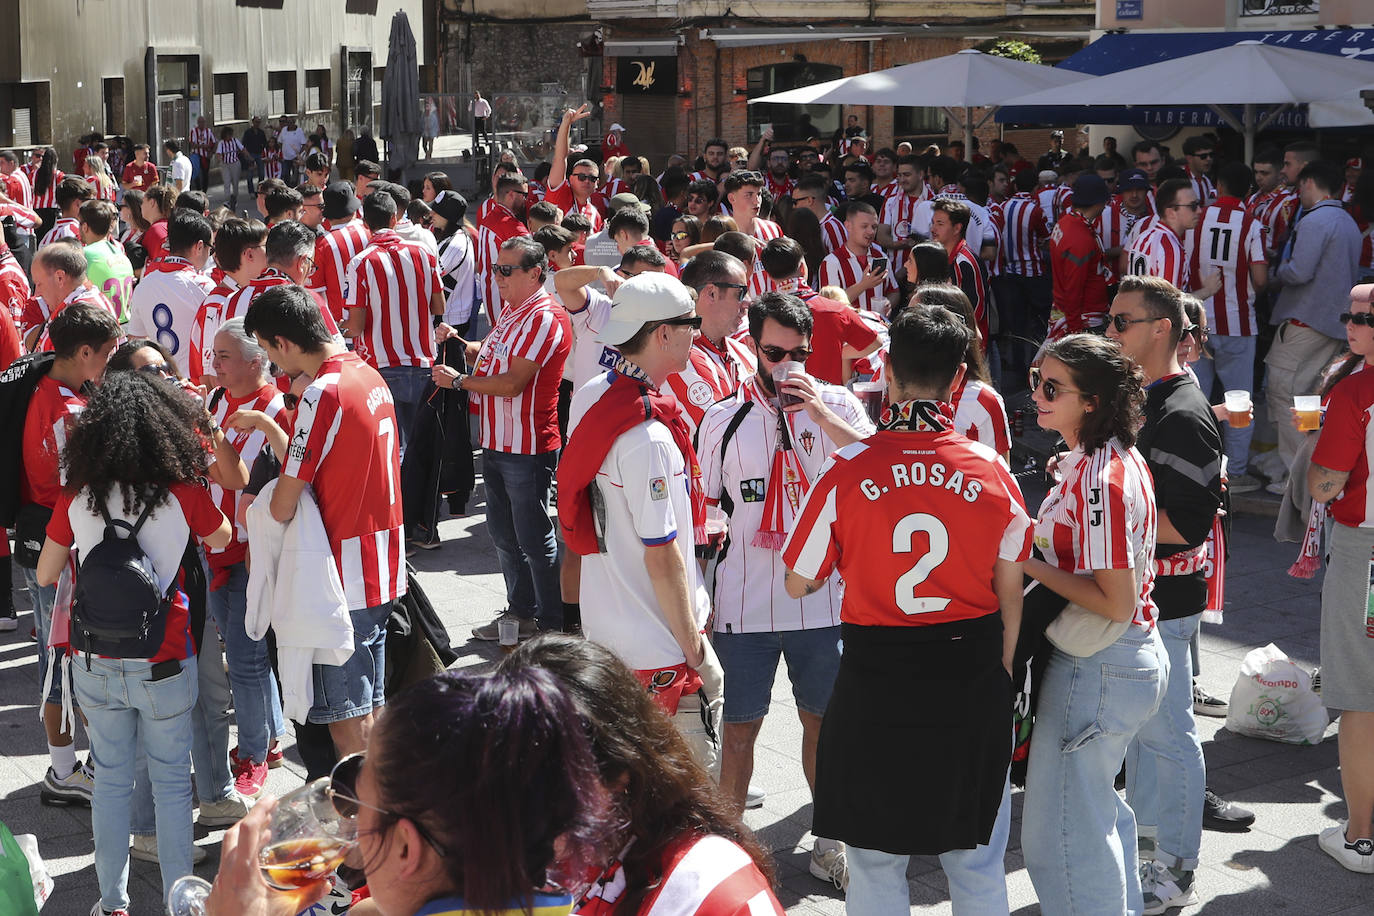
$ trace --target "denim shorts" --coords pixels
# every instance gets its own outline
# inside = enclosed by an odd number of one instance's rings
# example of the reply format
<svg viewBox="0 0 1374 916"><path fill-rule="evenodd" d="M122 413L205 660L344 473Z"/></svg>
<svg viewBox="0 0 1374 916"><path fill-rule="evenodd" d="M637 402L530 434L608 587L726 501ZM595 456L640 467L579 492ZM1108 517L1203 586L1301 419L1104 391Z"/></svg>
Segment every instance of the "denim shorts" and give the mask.
<svg viewBox="0 0 1374 916"><path fill-rule="evenodd" d="M350 611L354 633L354 652L343 665L313 665L314 701L307 718L308 723L325 724L363 716L384 705L384 651L388 620L392 610L392 601L386 601L382 605Z"/></svg>
<svg viewBox="0 0 1374 916"><path fill-rule="evenodd" d="M840 664L840 626L777 632L737 633L717 632L712 635L712 641L725 674L724 707L723 721L727 723L745 723L762 719L768 711L779 658L785 659L796 705L802 711L819 716L826 712Z"/></svg>

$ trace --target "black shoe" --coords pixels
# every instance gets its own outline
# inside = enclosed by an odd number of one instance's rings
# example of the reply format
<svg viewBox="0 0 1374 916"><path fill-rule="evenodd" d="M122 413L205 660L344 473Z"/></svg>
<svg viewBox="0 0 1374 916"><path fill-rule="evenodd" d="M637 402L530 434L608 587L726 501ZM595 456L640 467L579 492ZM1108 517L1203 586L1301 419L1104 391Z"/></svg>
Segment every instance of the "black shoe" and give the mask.
<svg viewBox="0 0 1374 916"><path fill-rule="evenodd" d="M1192 689L1193 693L1193 710L1195 715L1224 718L1228 715L1229 707L1228 701L1211 695L1204 690L1194 680Z"/></svg>
<svg viewBox="0 0 1374 916"><path fill-rule="evenodd" d="M1208 788L1205 792L1204 810L1202 824L1205 829L1222 832L1244 832L1255 822L1254 813L1222 798Z"/></svg>

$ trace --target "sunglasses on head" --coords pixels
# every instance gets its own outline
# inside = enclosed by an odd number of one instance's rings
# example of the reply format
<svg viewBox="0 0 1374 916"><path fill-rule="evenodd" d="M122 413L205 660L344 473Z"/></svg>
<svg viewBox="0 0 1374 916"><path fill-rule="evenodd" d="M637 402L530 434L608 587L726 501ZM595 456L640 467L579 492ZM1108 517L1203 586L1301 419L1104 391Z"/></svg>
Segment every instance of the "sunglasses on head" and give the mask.
<svg viewBox="0 0 1374 916"><path fill-rule="evenodd" d="M1374 313L1367 312L1363 313L1342 312L1339 317L1340 322L1344 325L1353 323L1358 326L1367 327L1374 327Z"/></svg>
<svg viewBox="0 0 1374 916"><path fill-rule="evenodd" d="M769 362L776 363L789 359L801 363L805 363L813 351L806 347L800 347L790 350L785 348L769 345L758 344L759 350Z"/></svg>
<svg viewBox="0 0 1374 916"><path fill-rule="evenodd" d="M1040 368L1031 368L1030 373L1030 384L1032 393L1037 389L1042 389L1044 397L1047 402L1055 401L1059 393L1082 393L1075 389L1070 389L1050 379L1043 378Z"/></svg>
<svg viewBox="0 0 1374 916"><path fill-rule="evenodd" d="M403 816L386 809L364 803L358 798L357 783L365 757L365 752L358 752L341 758L331 771L327 793L338 815L347 819L356 820L360 809L364 807L389 817L398 819ZM423 824L415 818L407 818L426 841L442 856L446 855L445 847L437 841Z"/></svg>

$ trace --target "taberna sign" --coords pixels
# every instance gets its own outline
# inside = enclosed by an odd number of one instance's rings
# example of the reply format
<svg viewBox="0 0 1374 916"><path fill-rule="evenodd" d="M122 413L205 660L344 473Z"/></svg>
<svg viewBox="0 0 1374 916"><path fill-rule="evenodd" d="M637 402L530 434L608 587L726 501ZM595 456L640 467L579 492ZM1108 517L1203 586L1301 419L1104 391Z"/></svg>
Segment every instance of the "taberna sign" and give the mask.
<svg viewBox="0 0 1374 916"><path fill-rule="evenodd" d="M673 95L677 94L678 70L678 61L675 57L617 57L616 92L622 95Z"/></svg>

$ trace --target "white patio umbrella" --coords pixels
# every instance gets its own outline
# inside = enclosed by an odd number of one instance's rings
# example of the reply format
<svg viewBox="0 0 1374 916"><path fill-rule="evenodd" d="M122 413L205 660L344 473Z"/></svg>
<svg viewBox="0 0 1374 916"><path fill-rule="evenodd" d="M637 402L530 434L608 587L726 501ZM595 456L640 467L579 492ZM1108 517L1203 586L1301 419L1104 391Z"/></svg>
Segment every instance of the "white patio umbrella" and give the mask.
<svg viewBox="0 0 1374 916"><path fill-rule="evenodd" d="M884 70L849 77L751 99L748 103L815 104L836 104L886 106L937 107L944 109L954 125L962 131L968 157L972 155L972 131L988 120L1005 99L1026 92L1061 87L1092 78L1086 74L989 55L973 49L967 49L954 54ZM989 109L977 123L973 122L971 109L977 107Z"/></svg>
<svg viewBox="0 0 1374 916"><path fill-rule="evenodd" d="M1335 100L1357 94L1360 89L1374 86L1374 62L1309 51L1280 47L1255 41L1243 41L1234 45L1092 78L1057 89L1035 91L1004 100L1006 106L1157 105L1206 106L1231 127L1244 135L1246 163L1253 159L1255 133L1292 105ZM1261 116L1256 109L1262 106L1275 106Z"/></svg>

